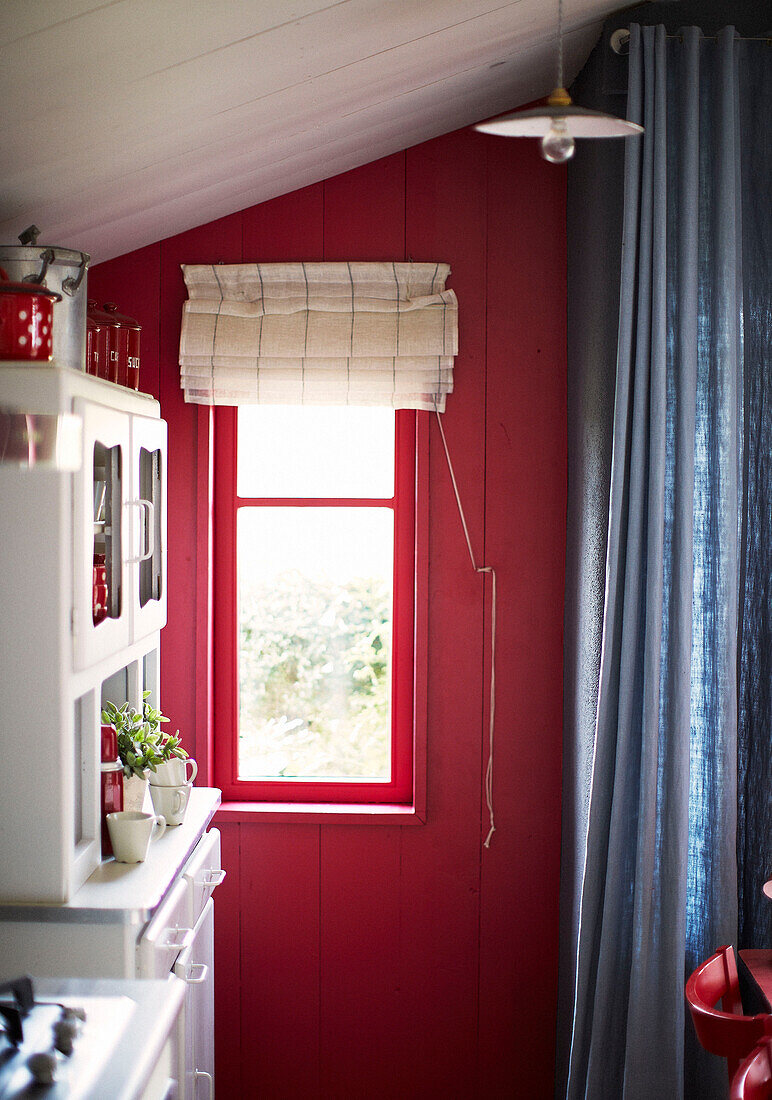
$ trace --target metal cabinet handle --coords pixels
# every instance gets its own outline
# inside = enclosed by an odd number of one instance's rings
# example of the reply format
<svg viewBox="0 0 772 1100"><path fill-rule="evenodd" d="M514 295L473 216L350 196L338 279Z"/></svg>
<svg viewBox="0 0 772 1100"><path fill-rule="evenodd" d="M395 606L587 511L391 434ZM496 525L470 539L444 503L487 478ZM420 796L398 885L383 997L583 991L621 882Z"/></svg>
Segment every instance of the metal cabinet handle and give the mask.
<svg viewBox="0 0 772 1100"><path fill-rule="evenodd" d="M194 1079L196 1094L197 1092L198 1080L202 1079L206 1080L208 1084L208 1100L214 1100L214 1084L213 1077L210 1073L196 1069L194 1072Z"/></svg>
<svg viewBox="0 0 772 1100"><path fill-rule="evenodd" d="M177 928L173 929L167 929L167 938L159 945L163 948L174 948L181 952L187 949L193 941L194 935L194 929L190 928ZM182 938L178 941L176 937L181 934Z"/></svg>
<svg viewBox="0 0 772 1100"><path fill-rule="evenodd" d="M222 869L204 871L202 878L198 880L199 884L212 890L223 882L226 876L226 871Z"/></svg>
<svg viewBox="0 0 772 1100"><path fill-rule="evenodd" d="M209 966L203 964L191 964L186 970L184 980L189 984L203 984L207 979L209 972Z"/></svg>
<svg viewBox="0 0 772 1100"><path fill-rule="evenodd" d="M146 548L145 552L139 556L127 559L129 564L140 563L152 557L155 549L155 526L154 522L155 510L154 504L150 501L145 499L137 499L126 503L137 507L144 511L145 518L144 531L145 536L144 540Z"/></svg>

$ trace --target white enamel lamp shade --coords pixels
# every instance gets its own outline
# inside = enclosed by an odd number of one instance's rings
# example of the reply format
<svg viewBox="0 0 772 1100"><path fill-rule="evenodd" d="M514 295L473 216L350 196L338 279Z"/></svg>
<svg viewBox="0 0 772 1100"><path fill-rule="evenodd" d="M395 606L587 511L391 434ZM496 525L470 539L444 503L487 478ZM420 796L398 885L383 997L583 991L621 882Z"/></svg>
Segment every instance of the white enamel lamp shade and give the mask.
<svg viewBox="0 0 772 1100"><path fill-rule="evenodd" d="M500 136L541 138L548 134L557 120L562 120L571 136L575 138L601 138L624 137L643 132L643 127L627 120L593 110L575 106L564 89L555 89L544 105L525 110L511 112L477 124L474 128L479 131Z"/></svg>
<svg viewBox="0 0 772 1100"><path fill-rule="evenodd" d="M551 107L546 106L503 115L486 122L478 123L474 128L479 131L502 136L544 137L548 134L556 119L563 119L569 132L574 138L601 138L624 137L643 132L643 127L624 119L572 105L568 107Z"/></svg>

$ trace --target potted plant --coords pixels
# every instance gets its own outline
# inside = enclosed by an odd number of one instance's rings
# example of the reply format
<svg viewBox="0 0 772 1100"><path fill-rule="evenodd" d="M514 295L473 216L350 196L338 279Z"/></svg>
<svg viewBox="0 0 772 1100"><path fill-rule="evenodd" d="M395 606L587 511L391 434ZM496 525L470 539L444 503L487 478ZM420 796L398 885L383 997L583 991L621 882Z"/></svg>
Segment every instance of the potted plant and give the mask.
<svg viewBox="0 0 772 1100"><path fill-rule="evenodd" d="M143 697L142 712L138 711L127 702L119 707L107 700L102 711L102 722L115 728L119 757L123 767L124 781L124 809L143 809L148 787L148 772L154 771L165 758L165 741L176 740L172 738L163 739L161 724L170 720L147 702L150 692L144 692ZM173 752L177 745L173 745L169 752Z"/></svg>

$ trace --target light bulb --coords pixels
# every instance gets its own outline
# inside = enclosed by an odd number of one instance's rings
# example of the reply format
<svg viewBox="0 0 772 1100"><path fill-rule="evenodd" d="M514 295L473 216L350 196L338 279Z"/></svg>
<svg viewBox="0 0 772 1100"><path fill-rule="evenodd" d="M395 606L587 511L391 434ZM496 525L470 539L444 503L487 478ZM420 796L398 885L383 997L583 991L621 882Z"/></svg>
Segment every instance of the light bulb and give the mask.
<svg viewBox="0 0 772 1100"><path fill-rule="evenodd" d="M551 128L541 141L542 156L551 163L563 163L573 156L575 149L574 139L568 131L565 119L558 117L552 120Z"/></svg>

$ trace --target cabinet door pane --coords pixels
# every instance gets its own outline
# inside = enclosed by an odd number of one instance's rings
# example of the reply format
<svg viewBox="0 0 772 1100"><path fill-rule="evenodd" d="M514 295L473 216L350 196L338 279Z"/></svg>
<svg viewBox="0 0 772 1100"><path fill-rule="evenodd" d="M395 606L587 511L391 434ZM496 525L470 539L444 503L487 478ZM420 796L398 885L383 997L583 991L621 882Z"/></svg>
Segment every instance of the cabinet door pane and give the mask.
<svg viewBox="0 0 772 1100"><path fill-rule="evenodd" d="M129 576L127 558L129 527L127 511L129 472L130 419L128 414L76 397L73 411L81 417L83 425L83 474L74 478L74 555L73 662L76 669L90 668L126 646L130 639Z"/></svg>

